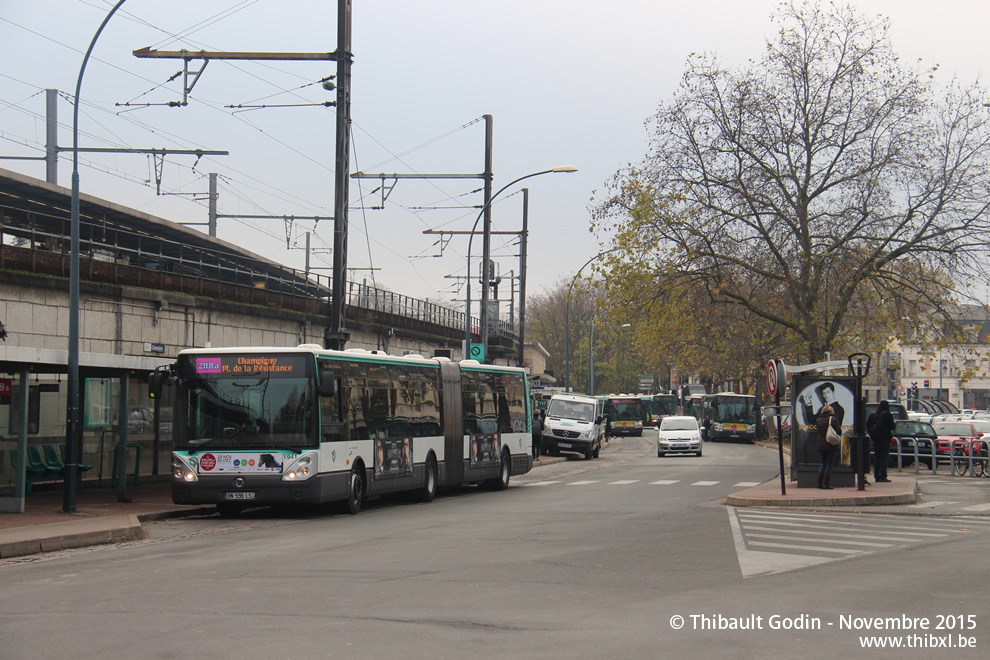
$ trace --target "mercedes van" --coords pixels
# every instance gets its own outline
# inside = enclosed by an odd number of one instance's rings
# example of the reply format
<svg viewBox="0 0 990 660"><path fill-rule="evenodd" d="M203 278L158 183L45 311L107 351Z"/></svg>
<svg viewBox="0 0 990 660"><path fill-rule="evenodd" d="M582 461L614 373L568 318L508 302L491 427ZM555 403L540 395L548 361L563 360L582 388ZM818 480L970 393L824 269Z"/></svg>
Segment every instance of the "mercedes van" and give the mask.
<svg viewBox="0 0 990 660"><path fill-rule="evenodd" d="M593 397L577 394L554 394L548 405L542 439L542 451L547 454L557 454L562 451L583 454L586 459L598 458L604 435L604 428L601 402Z"/></svg>

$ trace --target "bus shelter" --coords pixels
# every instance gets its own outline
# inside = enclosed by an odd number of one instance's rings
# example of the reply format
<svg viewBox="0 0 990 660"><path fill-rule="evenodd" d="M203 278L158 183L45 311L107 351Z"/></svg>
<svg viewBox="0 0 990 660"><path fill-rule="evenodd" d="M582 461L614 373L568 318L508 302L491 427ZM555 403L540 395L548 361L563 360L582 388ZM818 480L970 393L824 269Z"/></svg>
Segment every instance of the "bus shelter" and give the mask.
<svg viewBox="0 0 990 660"><path fill-rule="evenodd" d="M157 475L163 462L168 467L169 444L162 439L171 433L171 404L167 398L150 401L147 397L147 376L159 366L170 363L172 359L90 353L81 353L79 357L80 426L82 437L79 479L88 485L118 487L119 497L124 497L125 479L117 476L132 472L136 481L141 473ZM68 351L0 345L0 512L24 513L24 500L34 488L58 487L65 484L65 444L66 440Z"/></svg>

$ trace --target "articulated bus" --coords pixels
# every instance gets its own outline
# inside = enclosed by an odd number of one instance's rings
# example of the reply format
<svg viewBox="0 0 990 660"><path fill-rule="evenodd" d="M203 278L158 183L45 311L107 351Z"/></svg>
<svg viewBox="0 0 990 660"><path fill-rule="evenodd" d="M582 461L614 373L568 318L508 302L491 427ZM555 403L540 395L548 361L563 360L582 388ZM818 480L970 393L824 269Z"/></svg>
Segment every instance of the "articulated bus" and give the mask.
<svg viewBox="0 0 990 660"><path fill-rule="evenodd" d="M657 429L663 417L677 415L678 396L671 394L657 394L655 395L642 397L643 404L646 409L645 413L646 417L644 424Z"/></svg>
<svg viewBox="0 0 990 660"><path fill-rule="evenodd" d="M707 430L706 441L727 440L740 440L752 443L756 438L760 412L755 396L726 392L704 396L704 413Z"/></svg>
<svg viewBox="0 0 990 660"><path fill-rule="evenodd" d="M524 474L532 468L530 395L525 371L518 368L416 356L398 357L360 349L333 352L309 343L295 348L248 348L190 349L182 351L168 370L153 373L148 389L155 395L167 380L177 386L172 461L172 500L181 504L215 504L222 515L235 515L248 506L345 501L351 514L359 512L366 498L401 491L415 491L422 501L431 501L438 490L478 483L499 491L508 487L510 475Z"/></svg>

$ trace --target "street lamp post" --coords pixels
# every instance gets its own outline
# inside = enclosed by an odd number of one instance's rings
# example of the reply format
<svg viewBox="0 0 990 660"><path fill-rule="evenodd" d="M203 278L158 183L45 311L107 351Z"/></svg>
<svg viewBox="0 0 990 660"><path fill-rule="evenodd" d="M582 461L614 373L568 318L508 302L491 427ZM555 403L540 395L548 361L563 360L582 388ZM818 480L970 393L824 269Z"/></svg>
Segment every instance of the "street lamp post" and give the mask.
<svg viewBox="0 0 990 660"><path fill-rule="evenodd" d="M80 209L78 159L78 122L81 86L87 62L103 29L125 0L119 0L108 13L95 34L84 56L78 76L73 107L73 144L72 149L73 161L70 220L70 278L67 359L68 382L67 389L66 457L63 502L63 512L75 513L78 476L78 466L81 451L79 429L79 274Z"/></svg>
<svg viewBox="0 0 990 660"><path fill-rule="evenodd" d="M565 300L565 380L564 382L565 392L570 392L570 361L569 338L569 309L570 295L574 282L582 270L594 260L608 253L616 251L619 248L614 248L604 252L600 252L594 255L585 262L579 269L569 284Z"/></svg>
<svg viewBox="0 0 990 660"><path fill-rule="evenodd" d="M579 171L575 166L558 166L550 169L529 174L518 178L507 184L490 197L480 210L470 232L467 256L466 303L466 310L465 323L466 327L465 340L465 351L469 350L471 343L471 250L474 234L478 224L494 200L509 187L523 180L548 173L567 173ZM481 334L482 346L487 350L487 310L483 307L487 300L487 295L483 295L481 315ZM484 233L486 242L491 228L486 224ZM483 277L483 283L487 283L487 277ZM483 269L487 269L487 264L483 264Z"/></svg>

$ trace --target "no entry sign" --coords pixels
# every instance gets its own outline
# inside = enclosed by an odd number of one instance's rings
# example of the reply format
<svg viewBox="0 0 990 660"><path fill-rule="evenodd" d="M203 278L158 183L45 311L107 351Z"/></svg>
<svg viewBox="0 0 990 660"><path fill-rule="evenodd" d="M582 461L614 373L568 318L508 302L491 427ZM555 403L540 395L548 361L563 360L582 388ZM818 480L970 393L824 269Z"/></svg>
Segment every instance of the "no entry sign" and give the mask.
<svg viewBox="0 0 990 660"><path fill-rule="evenodd" d="M767 381L768 391L771 397L776 397L781 387L781 370L782 365L776 360L769 360L767 367Z"/></svg>

